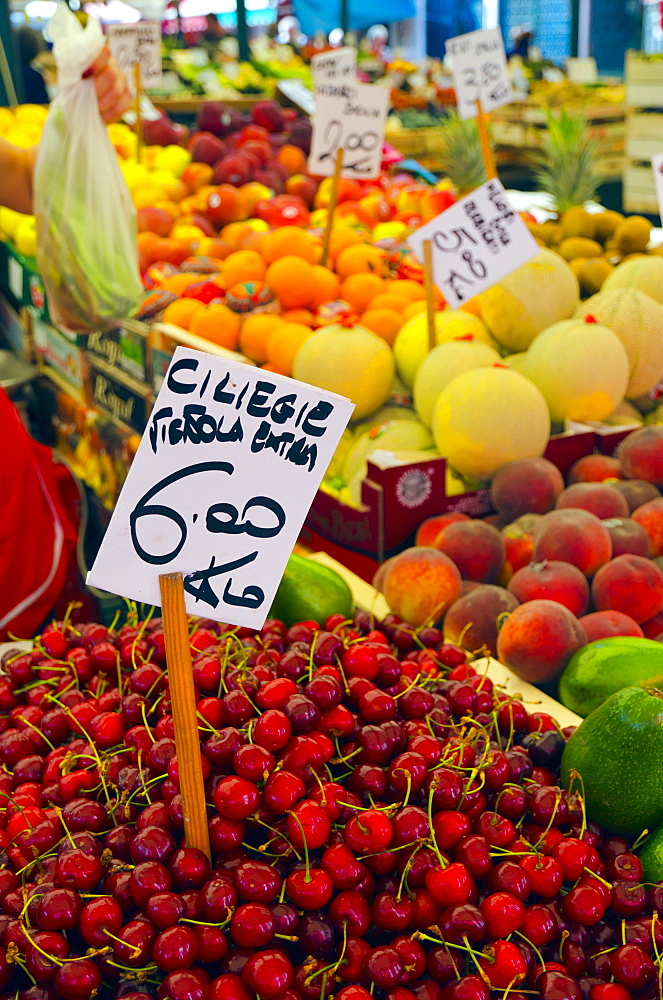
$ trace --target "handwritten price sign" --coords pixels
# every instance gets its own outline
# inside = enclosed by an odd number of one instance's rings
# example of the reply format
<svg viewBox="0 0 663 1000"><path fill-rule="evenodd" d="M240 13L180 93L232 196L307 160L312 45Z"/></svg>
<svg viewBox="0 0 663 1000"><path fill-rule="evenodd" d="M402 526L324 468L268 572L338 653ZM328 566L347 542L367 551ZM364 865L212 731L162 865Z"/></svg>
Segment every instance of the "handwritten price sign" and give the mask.
<svg viewBox="0 0 663 1000"><path fill-rule="evenodd" d="M329 177L334 174L337 151L343 149L342 176L360 179L369 179L377 177L380 171L385 123L388 111L390 94L388 88L355 83L320 83L316 83L316 113L313 124L312 144L308 164L310 173Z"/></svg>
<svg viewBox="0 0 663 1000"><path fill-rule="evenodd" d="M107 34L110 49L119 66L129 78L133 80L133 68L137 63L140 67L141 85L146 90L160 85L162 81L161 40L161 26L155 22L142 21L134 24L126 25L114 24L108 25Z"/></svg>
<svg viewBox="0 0 663 1000"><path fill-rule="evenodd" d="M327 83L351 82L356 78L357 50L349 45L340 48L316 54L311 59L311 67L315 89Z"/></svg>
<svg viewBox="0 0 663 1000"><path fill-rule="evenodd" d="M183 575L187 612L256 629L261 628L312 500L354 407L349 400L278 375L264 373L244 365L180 347L176 351L92 570L88 575L88 584L149 604L160 605L159 574L180 571Z"/></svg>
<svg viewBox="0 0 663 1000"><path fill-rule="evenodd" d="M451 60L454 85L459 116L463 119L475 118L478 111L477 104L480 100L483 112L489 112L513 100L502 36L499 28L471 32L446 41L446 51Z"/></svg>
<svg viewBox="0 0 663 1000"><path fill-rule="evenodd" d="M433 280L451 306L455 308L493 285L536 255L540 249L519 215L511 208L502 185L498 180L491 180L412 234L406 241L420 261L424 262L424 241L430 241L432 246Z"/></svg>

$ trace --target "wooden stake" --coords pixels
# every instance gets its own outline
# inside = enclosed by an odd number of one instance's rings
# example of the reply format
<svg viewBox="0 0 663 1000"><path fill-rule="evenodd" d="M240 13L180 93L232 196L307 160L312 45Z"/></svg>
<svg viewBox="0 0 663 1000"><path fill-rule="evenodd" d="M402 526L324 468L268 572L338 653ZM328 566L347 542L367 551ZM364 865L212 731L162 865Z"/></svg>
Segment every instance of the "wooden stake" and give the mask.
<svg viewBox="0 0 663 1000"><path fill-rule="evenodd" d="M200 849L211 859L208 824L200 752L200 745L187 616L184 601L183 579L181 573L160 574L159 581L161 594L163 623L178 765L183 808L185 837L187 846Z"/></svg>
<svg viewBox="0 0 663 1000"><path fill-rule="evenodd" d="M335 210L337 205L344 150L339 148L336 154L335 168L332 180L326 225L323 241L322 255L320 261L321 266L327 266L327 262Z"/></svg>
<svg viewBox="0 0 663 1000"><path fill-rule="evenodd" d="M427 320L428 338L429 351L436 346L435 296L434 291L432 256L432 244L430 240L425 240L423 244L424 256L424 270Z"/></svg>
<svg viewBox="0 0 663 1000"><path fill-rule="evenodd" d="M136 114L135 128L137 140L136 155L137 161L140 162L142 146L142 129L141 110L140 106L141 102L141 68L139 63L135 63L134 68L135 98L135 116Z"/></svg>
<svg viewBox="0 0 663 1000"><path fill-rule="evenodd" d="M490 141L487 124L487 119L482 107L480 99L477 103L477 124L479 137L487 180L498 178L493 152Z"/></svg>

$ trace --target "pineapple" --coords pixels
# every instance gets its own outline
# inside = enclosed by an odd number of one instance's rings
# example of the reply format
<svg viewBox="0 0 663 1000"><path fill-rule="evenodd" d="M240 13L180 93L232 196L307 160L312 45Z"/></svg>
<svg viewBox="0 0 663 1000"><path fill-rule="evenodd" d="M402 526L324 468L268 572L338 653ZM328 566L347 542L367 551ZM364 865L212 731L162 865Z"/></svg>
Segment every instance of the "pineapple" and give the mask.
<svg viewBox="0 0 663 1000"><path fill-rule="evenodd" d="M439 161L438 170L446 174L461 196L480 186L487 181L478 132L477 124L475 119L462 120L455 111L451 111L440 128L441 138L440 145L436 150Z"/></svg>
<svg viewBox="0 0 663 1000"><path fill-rule="evenodd" d="M577 206L595 198L600 181L598 170L598 147L595 139L589 138L586 127L586 119L583 112L569 113L563 108L558 115L546 109L548 131L542 137L541 150L538 154L535 175L538 189L552 195L557 212L561 214L570 207Z"/></svg>

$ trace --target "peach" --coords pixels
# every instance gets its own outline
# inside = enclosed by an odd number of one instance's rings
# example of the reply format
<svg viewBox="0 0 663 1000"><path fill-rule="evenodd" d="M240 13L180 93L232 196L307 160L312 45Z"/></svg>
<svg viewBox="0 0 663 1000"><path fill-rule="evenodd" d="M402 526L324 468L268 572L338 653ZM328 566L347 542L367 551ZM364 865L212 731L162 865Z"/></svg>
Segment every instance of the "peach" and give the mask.
<svg viewBox="0 0 663 1000"><path fill-rule="evenodd" d="M545 560L560 560L573 564L587 576L591 576L612 556L612 541L607 529L596 515L584 510L572 508L564 510L555 510L545 515L536 530L534 540L534 560L538 562Z"/></svg>
<svg viewBox="0 0 663 1000"><path fill-rule="evenodd" d="M463 595L451 605L444 619L444 634L447 641L458 644L470 651L477 651L485 647L493 657L497 655L498 620L500 615L513 611L519 605L516 597L500 586L488 584L474 584L472 590Z"/></svg>
<svg viewBox="0 0 663 1000"><path fill-rule="evenodd" d="M417 627L427 622L433 622L442 617L448 606L461 595L461 578L459 570L448 557L436 549L425 547L412 547L399 554L394 560L384 580L384 594L391 611L405 621Z"/></svg>
<svg viewBox="0 0 663 1000"><path fill-rule="evenodd" d="M579 458L571 467L567 475L567 481L569 485L580 482L603 482L609 479L620 479L624 478L619 460L615 457L598 454L591 454Z"/></svg>
<svg viewBox="0 0 663 1000"><path fill-rule="evenodd" d="M586 633L576 617L565 607L557 602L542 599L530 601L517 607L507 618L498 635L497 650L498 658L520 678L533 683L543 683L554 680L561 672L573 654L587 642Z"/></svg>
<svg viewBox="0 0 663 1000"><path fill-rule="evenodd" d="M539 599L552 600L565 606L577 617L585 613L589 604L590 590L586 577L578 568L570 563L554 560L538 563L533 563L518 570L508 583L508 589L518 600L520 604Z"/></svg>
<svg viewBox="0 0 663 1000"><path fill-rule="evenodd" d="M641 525L647 533L650 540L652 557L657 557L663 555L663 497L659 497L641 505L632 512L632 519Z"/></svg>
<svg viewBox="0 0 663 1000"><path fill-rule="evenodd" d="M417 531L415 537L415 545L428 546L433 546L436 537L450 524L459 521L466 521L470 520L469 516L460 512L450 512L450 513L432 516L426 519L422 522Z"/></svg>
<svg viewBox="0 0 663 1000"><path fill-rule="evenodd" d="M621 466L626 478L643 479L658 486L663 486L663 426L655 425L648 425L637 430L627 436L620 444L617 453Z"/></svg>
<svg viewBox="0 0 663 1000"><path fill-rule="evenodd" d="M605 610L583 616L579 620L586 633L589 642L612 636L626 636L643 637L644 633L640 625L627 615L619 611L611 610ZM658 633L663 629L663 619L659 624Z"/></svg>
<svg viewBox="0 0 663 1000"><path fill-rule="evenodd" d="M557 498L564 488L563 476L554 464L543 458L536 457L514 460L501 467L494 475L491 486L491 499L498 512L508 521L514 521L523 513L534 513L543 514L553 509Z"/></svg>
<svg viewBox="0 0 663 1000"><path fill-rule="evenodd" d="M597 611L616 610L628 615L638 623L654 617L663 607L663 573L650 559L631 554L625 554L615 557L598 570L592 582L591 591L593 603Z"/></svg>
<svg viewBox="0 0 663 1000"><path fill-rule="evenodd" d="M644 480L634 479L625 479L612 483L613 487L621 493L626 498L629 508L630 513L643 504L660 496L659 490L652 484Z"/></svg>
<svg viewBox="0 0 663 1000"><path fill-rule="evenodd" d="M640 627L644 636L651 639L657 639L663 632L663 610L651 618L640 623Z"/></svg>
<svg viewBox="0 0 663 1000"><path fill-rule="evenodd" d="M392 556L380 564L372 579L372 586L381 593L383 592L384 582L386 576L394 561L398 557Z"/></svg>
<svg viewBox="0 0 663 1000"><path fill-rule="evenodd" d="M558 497L555 505L557 509L567 509L571 508L588 510L601 519L627 517L629 513L628 504L624 496L611 485L594 482L580 482L569 486Z"/></svg>
<svg viewBox="0 0 663 1000"><path fill-rule="evenodd" d="M172 229L173 221L168 212L163 209L151 206L139 208L136 213L137 232L147 231L154 233L161 237L167 237Z"/></svg>
<svg viewBox="0 0 663 1000"><path fill-rule="evenodd" d="M651 554L651 544L646 531L640 524L630 518L610 518L603 521L611 536L613 549L612 553L613 557L629 553L649 558Z"/></svg>
<svg viewBox="0 0 663 1000"><path fill-rule="evenodd" d="M433 543L434 548L446 554L458 568L463 578L485 583L494 583L498 578L504 562L506 552L504 540L497 529L479 520L469 520L452 523L442 530Z"/></svg>

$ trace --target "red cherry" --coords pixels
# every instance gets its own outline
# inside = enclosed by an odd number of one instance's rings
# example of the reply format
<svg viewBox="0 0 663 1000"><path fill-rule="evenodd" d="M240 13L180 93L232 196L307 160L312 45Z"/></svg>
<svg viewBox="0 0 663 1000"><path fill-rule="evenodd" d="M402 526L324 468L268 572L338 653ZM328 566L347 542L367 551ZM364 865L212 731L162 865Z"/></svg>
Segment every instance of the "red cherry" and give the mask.
<svg viewBox="0 0 663 1000"><path fill-rule="evenodd" d="M444 906L453 906L465 903L470 899L476 888L474 881L463 864L453 863L443 868L439 866L430 870L426 873L425 882L426 887L435 901Z"/></svg>
<svg viewBox="0 0 663 1000"><path fill-rule="evenodd" d="M283 952L277 949L267 949L256 953L250 958L242 970L241 976L243 981L261 997L270 1000L287 989L292 981L293 969L289 960Z"/></svg>
<svg viewBox="0 0 663 1000"><path fill-rule="evenodd" d="M214 794L214 802L219 814L227 818L241 820L246 818L257 809L260 797L256 785L247 779L234 776L230 776L223 779L216 787Z"/></svg>
<svg viewBox="0 0 663 1000"><path fill-rule="evenodd" d="M519 929L525 918L525 907L520 900L508 893L498 892L485 897L479 907L485 919L488 933L492 938L506 938L514 932Z"/></svg>
<svg viewBox="0 0 663 1000"><path fill-rule="evenodd" d="M504 940L497 940L483 950L486 957L478 960L482 970L489 980L492 987L498 989L506 989L523 981L528 973L527 964L519 947L512 942Z"/></svg>

